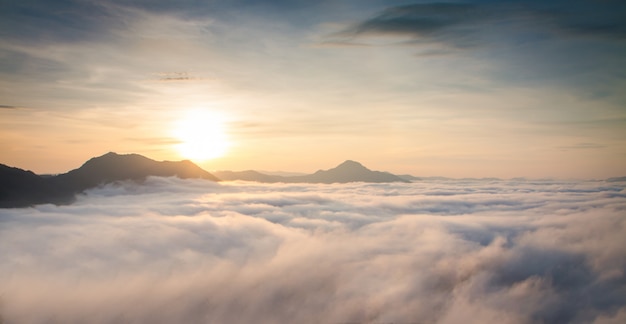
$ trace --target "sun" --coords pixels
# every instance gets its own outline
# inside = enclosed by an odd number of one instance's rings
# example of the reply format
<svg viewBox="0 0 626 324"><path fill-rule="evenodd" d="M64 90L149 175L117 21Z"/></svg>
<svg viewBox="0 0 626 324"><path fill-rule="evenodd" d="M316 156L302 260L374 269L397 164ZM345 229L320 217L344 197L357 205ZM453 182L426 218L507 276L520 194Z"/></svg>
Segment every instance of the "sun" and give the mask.
<svg viewBox="0 0 626 324"><path fill-rule="evenodd" d="M177 144L177 149L180 155L187 159L195 161L202 161L222 157L230 146L225 127L225 121L222 115L206 110L197 109L189 112L177 121L172 134L181 142Z"/></svg>

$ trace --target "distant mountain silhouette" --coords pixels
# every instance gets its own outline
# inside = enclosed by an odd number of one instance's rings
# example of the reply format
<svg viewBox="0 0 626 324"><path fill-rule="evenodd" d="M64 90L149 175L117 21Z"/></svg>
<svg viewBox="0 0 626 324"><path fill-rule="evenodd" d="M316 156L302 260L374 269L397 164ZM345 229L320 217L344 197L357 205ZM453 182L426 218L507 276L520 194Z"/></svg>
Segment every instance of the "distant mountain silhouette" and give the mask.
<svg viewBox="0 0 626 324"><path fill-rule="evenodd" d="M399 177L410 182L415 181L419 181L424 179L421 177L417 177L412 175L406 174L402 174L404 175L396 175Z"/></svg>
<svg viewBox="0 0 626 324"><path fill-rule="evenodd" d="M238 180L259 182L268 183L287 182L288 177L273 175L265 174L257 171L251 170L244 171L217 171L213 173L222 180L231 181Z"/></svg>
<svg viewBox="0 0 626 324"><path fill-rule="evenodd" d="M312 174L296 176L281 176L264 174L257 171L242 171L240 172L226 171L215 172L222 180L238 180L253 181L271 183L279 182L290 183L337 183L360 182L380 183L389 182L411 182L390 173L377 171L371 171L356 161L347 160L333 169L325 170L320 170Z"/></svg>
<svg viewBox="0 0 626 324"><path fill-rule="evenodd" d="M69 204L75 200L75 195L85 190L109 183L126 180L142 181L149 176L176 176L180 178L199 178L213 181L228 180L242 180L269 183L283 182L288 183L332 183L365 182L377 183L390 182L411 182L388 172L373 171L354 161L348 160L334 168L327 170L320 170L312 174L287 176L271 175L252 170L236 172L230 171L220 171L216 172L219 178L199 167L190 161L163 161L159 162L137 154L128 154L122 155L110 152L101 156L90 159L80 167L63 174L41 176L29 171L0 164L0 208L23 207L46 203L61 204Z"/></svg>
<svg viewBox="0 0 626 324"><path fill-rule="evenodd" d="M17 207L23 207L41 203L52 202L60 202L71 201L70 197L53 187L51 183L45 178L37 175L32 172L0 164L0 208Z"/></svg>
<svg viewBox="0 0 626 324"><path fill-rule="evenodd" d="M4 208L11 207L25 207L43 203L66 204L72 202L76 194L99 185L124 180L143 180L149 176L176 176L180 178L200 178L215 181L220 181L217 177L207 172L188 160L175 162L171 161L158 162L137 154L121 155L111 152L102 156L90 159L79 168L57 176L39 176L31 172L16 168L0 165L0 207Z"/></svg>
<svg viewBox="0 0 626 324"><path fill-rule="evenodd" d="M255 172L257 172L268 175L279 176L283 177L298 176L307 175L307 173L299 172L279 171L269 171L259 170L255 170Z"/></svg>
<svg viewBox="0 0 626 324"><path fill-rule="evenodd" d="M359 163L351 160L347 160L336 167L328 170L320 170L310 175L290 177L293 182L324 183L337 183L360 182L380 183L391 182L410 182L388 172L374 171L370 170Z"/></svg>
<svg viewBox="0 0 626 324"><path fill-rule="evenodd" d="M179 161L163 161L159 162L148 158L138 154L130 154L122 155L110 152L102 156L90 159L79 168L71 171L67 173L56 176L51 180L61 186L70 186L67 188L80 191L97 186L100 184L123 180L142 180L149 176L160 176L165 177L172 176L176 176L180 178L200 178L215 181L220 181L217 177L202 169L189 160Z"/></svg>

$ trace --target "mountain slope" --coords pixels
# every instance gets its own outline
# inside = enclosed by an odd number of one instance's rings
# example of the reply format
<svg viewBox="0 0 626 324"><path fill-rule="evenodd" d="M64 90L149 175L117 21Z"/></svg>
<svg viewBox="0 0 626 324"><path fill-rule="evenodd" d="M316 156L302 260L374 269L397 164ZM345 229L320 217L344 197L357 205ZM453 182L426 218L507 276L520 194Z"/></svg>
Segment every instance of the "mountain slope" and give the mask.
<svg viewBox="0 0 626 324"><path fill-rule="evenodd" d="M370 170L359 163L351 160L347 160L336 167L328 170L319 170L313 174L302 176L289 177L290 182L328 183L368 182L373 183L398 182L408 182L408 181L390 173Z"/></svg>
<svg viewBox="0 0 626 324"><path fill-rule="evenodd" d="M403 174L401 175L396 175L399 177L410 182L416 181L420 181L424 179L423 178L414 176L412 175L407 174Z"/></svg>
<svg viewBox="0 0 626 324"><path fill-rule="evenodd" d="M289 177L265 174L257 171L251 170L247 170L245 171L218 171L213 173L222 180L231 181L237 180L250 181L261 182L265 183L288 182L286 179Z"/></svg>
<svg viewBox="0 0 626 324"><path fill-rule="evenodd" d="M3 165L0 164L0 208L23 207L46 203L63 204L72 203L76 194L99 185L124 180L142 180L149 176L161 176L165 177L174 176L181 178L200 178L215 181L220 181L217 177L202 169L190 161L180 161L176 162L168 161L158 162L137 154L121 155L111 152L102 156L93 158L84 163L80 168L56 176L42 177L28 171Z"/></svg>
<svg viewBox="0 0 626 324"><path fill-rule="evenodd" d="M102 156L90 159L79 168L64 174L59 175L50 180L57 185L72 191L77 192L94 187L100 184L124 180L142 180L149 176L160 176L164 177L175 176L182 178L200 178L215 181L220 181L217 177L202 169L190 161L163 161L159 162L137 154L130 154L122 155L110 152Z"/></svg>
<svg viewBox="0 0 626 324"><path fill-rule="evenodd" d="M72 200L67 195L53 187L46 179L35 174L33 172L0 164L0 208L19 207L23 207L41 203L54 202L62 202Z"/></svg>
<svg viewBox="0 0 626 324"><path fill-rule="evenodd" d="M319 170L313 174L293 176L284 176L270 175L255 171L250 170L237 172L231 171L219 171L214 173L224 180L237 180L252 181L268 183L282 182L287 183L337 183L360 182L380 183L389 182L411 182L401 178L390 173L370 170L359 163L351 160L347 160L333 169L325 170Z"/></svg>

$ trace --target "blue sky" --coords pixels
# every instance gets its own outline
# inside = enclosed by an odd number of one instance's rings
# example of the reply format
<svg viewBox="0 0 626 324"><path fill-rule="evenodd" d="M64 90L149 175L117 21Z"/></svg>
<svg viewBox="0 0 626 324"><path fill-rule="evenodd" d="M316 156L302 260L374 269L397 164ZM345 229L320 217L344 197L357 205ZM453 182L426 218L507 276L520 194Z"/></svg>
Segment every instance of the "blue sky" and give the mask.
<svg viewBox="0 0 626 324"><path fill-rule="evenodd" d="M141 153L155 159L186 159L175 148L182 140L171 133L189 111L206 111L208 117L221 119L228 134L230 150L220 158L197 162L207 169L250 169L309 171L331 167L346 159L358 160L371 168L411 174L457 176L604 177L626 175L626 5L618 1L461 1L457 2L379 1L3 1L0 5L0 162L42 172L61 172L77 166L89 157L112 151Z"/></svg>

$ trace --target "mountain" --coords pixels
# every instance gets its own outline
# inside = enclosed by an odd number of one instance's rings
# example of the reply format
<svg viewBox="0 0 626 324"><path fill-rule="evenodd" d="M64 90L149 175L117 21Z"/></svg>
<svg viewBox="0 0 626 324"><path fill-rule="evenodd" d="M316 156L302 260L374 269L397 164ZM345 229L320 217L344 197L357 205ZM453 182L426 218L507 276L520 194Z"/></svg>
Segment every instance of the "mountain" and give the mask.
<svg viewBox="0 0 626 324"><path fill-rule="evenodd" d="M278 171L271 171L259 170L255 170L255 172L257 172L268 175L280 176L282 177L299 176L305 175L308 173L298 172Z"/></svg>
<svg viewBox="0 0 626 324"><path fill-rule="evenodd" d="M102 156L90 159L79 168L52 178L51 181L55 183L59 186L77 192L106 183L124 180L143 180L149 176L159 176L163 177L176 176L183 179L188 178L200 178L215 181L220 181L217 177L202 169L189 160L179 161L156 161L138 154L130 154L122 155L110 152Z"/></svg>
<svg viewBox="0 0 626 324"><path fill-rule="evenodd" d="M385 182L411 182L401 178L390 173L370 170L359 163L351 160L347 160L333 169L325 170L320 170L312 174L305 175L289 176L268 175L260 172L251 170L238 172L228 171L221 171L214 173L223 180L238 180L253 181L269 183L281 182L288 183L337 183L360 182L382 183Z"/></svg>
<svg viewBox="0 0 626 324"><path fill-rule="evenodd" d="M424 179L420 177L416 177L412 175L406 174L402 174L404 175L396 175L399 177L410 182L416 181L420 181Z"/></svg>
<svg viewBox="0 0 626 324"><path fill-rule="evenodd" d="M101 156L90 159L80 167L63 174L41 176L29 171L0 164L0 208L23 207L46 203L61 204L67 204L73 202L76 194L97 186L118 181L129 180L141 181L150 176L189 178L199 178L213 181L228 180L241 180L271 183L279 182L292 183L336 183L359 182L381 183L386 182L411 182L388 172L373 171L354 161L348 160L329 170L320 170L312 174L287 176L271 175L252 170L236 172L230 171L220 171L216 172L219 178L199 167L190 161L156 161L137 154L128 154L122 155L110 152Z"/></svg>
<svg viewBox="0 0 626 324"><path fill-rule="evenodd" d="M248 170L244 171L217 171L213 173L222 180L231 181L238 180L259 182L268 183L287 182L286 177L275 175L271 175L252 170Z"/></svg>
<svg viewBox="0 0 626 324"><path fill-rule="evenodd" d="M370 170L359 163L351 160L347 160L336 167L328 170L320 170L311 175L288 177L293 182L324 183L337 183L360 182L380 183L391 182L410 182L388 172L374 171Z"/></svg>
<svg viewBox="0 0 626 324"><path fill-rule="evenodd" d="M0 164L0 208L25 207L43 203L66 204L72 202L76 194L99 185L124 180L133 180L140 181L150 176L176 176L180 178L199 178L214 181L220 181L217 177L207 172L188 160L175 162L171 161L158 162L137 154L121 155L111 152L101 156L90 159L79 168L57 176L40 176L28 171L3 165Z"/></svg>
<svg viewBox="0 0 626 324"><path fill-rule="evenodd" d="M37 175L32 172L0 164L0 208L19 207L23 207L35 204L50 202L61 202L71 200L67 195L57 190L44 178Z"/></svg>

